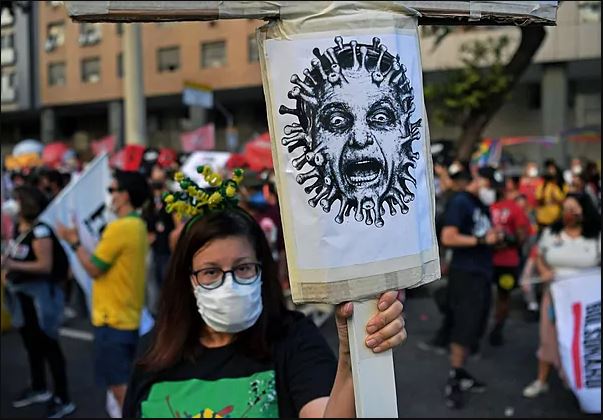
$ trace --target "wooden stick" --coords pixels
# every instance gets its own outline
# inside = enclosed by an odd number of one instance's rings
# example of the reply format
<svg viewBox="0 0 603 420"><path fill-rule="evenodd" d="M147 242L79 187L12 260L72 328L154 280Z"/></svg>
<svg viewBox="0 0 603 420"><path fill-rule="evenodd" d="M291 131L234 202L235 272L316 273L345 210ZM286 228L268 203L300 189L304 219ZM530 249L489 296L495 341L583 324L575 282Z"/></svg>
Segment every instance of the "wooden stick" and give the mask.
<svg viewBox="0 0 603 420"><path fill-rule="evenodd" d="M353 315L348 321L348 329L355 397L356 415L360 418L398 418L397 400L392 350L377 354L365 345L367 321L377 312L378 299L361 302L354 302Z"/></svg>

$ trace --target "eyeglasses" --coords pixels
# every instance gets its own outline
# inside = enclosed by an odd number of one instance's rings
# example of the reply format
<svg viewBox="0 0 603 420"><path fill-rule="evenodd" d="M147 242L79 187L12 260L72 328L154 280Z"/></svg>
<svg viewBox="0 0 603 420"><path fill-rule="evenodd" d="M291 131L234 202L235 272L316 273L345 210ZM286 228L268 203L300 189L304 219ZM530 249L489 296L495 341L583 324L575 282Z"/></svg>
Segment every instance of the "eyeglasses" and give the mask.
<svg viewBox="0 0 603 420"><path fill-rule="evenodd" d="M195 281L196 284L208 290L216 289L224 284L226 274L231 273L234 281L239 284L244 285L250 285L254 283L259 279L261 272L261 263L244 263L236 266L229 270L225 271L217 267L205 268L191 272L191 275Z"/></svg>
<svg viewBox="0 0 603 420"><path fill-rule="evenodd" d="M107 191L111 194L113 194L115 192L119 192L123 191L123 189L118 187L119 188L109 187L108 186Z"/></svg>

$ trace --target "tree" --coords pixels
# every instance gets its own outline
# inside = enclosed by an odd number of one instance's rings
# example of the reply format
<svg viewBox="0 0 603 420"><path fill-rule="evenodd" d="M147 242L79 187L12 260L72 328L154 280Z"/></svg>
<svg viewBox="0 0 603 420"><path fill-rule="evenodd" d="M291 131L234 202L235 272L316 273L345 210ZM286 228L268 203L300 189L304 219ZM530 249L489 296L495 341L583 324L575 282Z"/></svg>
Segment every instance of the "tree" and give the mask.
<svg viewBox="0 0 603 420"><path fill-rule="evenodd" d="M459 159L469 159L476 144L481 140L484 129L505 102L531 62L533 57L545 39L546 33L542 26L521 26L521 39L517 48L508 62L504 62L505 52L510 43L507 36L474 41L463 45L460 51L463 68L453 71L446 82L430 85L425 88L426 99L432 106L434 119L439 123L460 125L461 133L457 140L458 154ZM434 48L437 49L441 42L451 31L449 27L434 27L430 35L437 37Z"/></svg>

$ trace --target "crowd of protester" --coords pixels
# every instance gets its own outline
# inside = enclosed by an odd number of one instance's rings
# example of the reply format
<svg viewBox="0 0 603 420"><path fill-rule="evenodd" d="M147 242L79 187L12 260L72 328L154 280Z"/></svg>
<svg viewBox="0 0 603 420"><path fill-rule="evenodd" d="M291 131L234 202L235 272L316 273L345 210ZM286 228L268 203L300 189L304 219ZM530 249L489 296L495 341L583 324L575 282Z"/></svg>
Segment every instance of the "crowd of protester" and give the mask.
<svg viewBox="0 0 603 420"><path fill-rule="evenodd" d="M541 320L537 379L525 388L522 394L530 399L548 391L547 379L552 368L559 368L552 306L548 284L560 275L600 264L600 245L601 175L595 163L574 158L565 172L552 159L540 166L535 162L528 162L521 168L476 167L467 162L436 162L434 167L436 183L436 225L441 254L442 272L448 281L433 294L442 316L441 325L431 341L420 343L420 348L450 354L450 369L445 388L446 403L454 409L465 405L467 392L485 392L487 386L468 372L466 362L470 355L479 353L483 337L496 348L505 344L505 325L510 313L511 297L515 290L521 291L528 317ZM77 229L60 225L50 227L36 219L47 205L69 182L71 174L45 168L3 175L2 220L3 268L13 301L13 325L20 330L30 367L30 384L13 402L14 408L49 401L49 416L62 418L76 409L69 396L64 357L57 338L61 319L79 294L58 238L68 243L88 274L95 279L112 277L110 282L94 282L90 317L95 329L95 370L97 383L108 389L118 408L113 416L119 416L135 357L142 308L146 305L153 316L158 316L161 291L169 275L168 268L187 220L166 211L165 195L176 190L172 180L178 168L177 161L166 165L155 162L136 172L115 171L107 195L111 197L107 204L117 218L105 227L98 245L91 251L82 247ZM240 188L240 207L253 217L265 236L276 270L276 278L285 292L289 285L283 234L273 173L267 170L259 173L248 171ZM54 391L48 390L45 377L46 361L54 380ZM19 244L7 253L10 240Z"/></svg>
<svg viewBox="0 0 603 420"><path fill-rule="evenodd" d="M523 397L534 398L547 391L549 372L556 367L563 379L558 350L554 311L549 290L551 282L584 269L599 266L601 259L601 189L601 174L595 162L572 158L568 169L564 171L550 158L541 167L535 162L526 162L523 167L477 167L468 162L453 161L447 165L436 161L434 168L437 189L436 224L441 252L442 272L448 281L433 294L442 316L441 325L431 340L419 343L421 349L450 355L450 370L444 392L447 406L459 409L467 403L467 392L485 392L486 384L472 376L465 368L467 357L480 353L480 346L486 335L489 345L499 347L505 345L504 326L509 315L512 293L517 289L523 295L527 319L540 321L540 344L537 354L538 360L537 379L523 390Z"/></svg>

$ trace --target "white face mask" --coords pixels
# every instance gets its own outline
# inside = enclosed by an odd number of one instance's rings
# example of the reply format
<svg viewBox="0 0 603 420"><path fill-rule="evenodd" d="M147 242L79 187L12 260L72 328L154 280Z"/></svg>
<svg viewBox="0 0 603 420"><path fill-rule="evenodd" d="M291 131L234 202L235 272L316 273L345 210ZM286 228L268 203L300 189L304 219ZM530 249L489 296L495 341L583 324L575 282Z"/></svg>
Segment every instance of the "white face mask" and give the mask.
<svg viewBox="0 0 603 420"><path fill-rule="evenodd" d="M534 167L530 167L527 171L527 175L530 177L537 177L538 175L538 169Z"/></svg>
<svg viewBox="0 0 603 420"><path fill-rule="evenodd" d="M12 218L13 218L17 217L20 212L20 206L19 202L13 199L9 199L2 203L2 209L1 207L2 212Z"/></svg>
<svg viewBox="0 0 603 420"><path fill-rule="evenodd" d="M246 330L255 324L262 312L261 282L261 273L259 274L260 278L250 285L242 285L235 282L230 272L223 283L218 289L208 290L200 286L194 286L194 293L199 313L207 325L214 330L219 332L236 333Z"/></svg>
<svg viewBox="0 0 603 420"><path fill-rule="evenodd" d="M496 191L493 189L489 188L481 187L478 192L479 198L482 202L484 204L488 206L492 205L496 200Z"/></svg>
<svg viewBox="0 0 603 420"><path fill-rule="evenodd" d="M111 194L107 194L105 197L105 201L104 202L106 211L111 212L109 213L115 214L116 212L116 210L113 205L112 195Z"/></svg>

